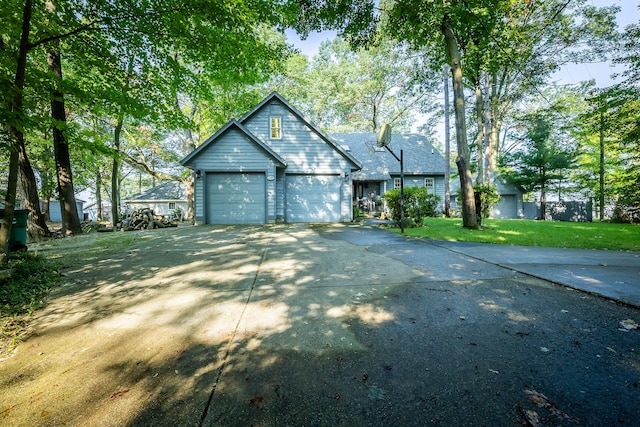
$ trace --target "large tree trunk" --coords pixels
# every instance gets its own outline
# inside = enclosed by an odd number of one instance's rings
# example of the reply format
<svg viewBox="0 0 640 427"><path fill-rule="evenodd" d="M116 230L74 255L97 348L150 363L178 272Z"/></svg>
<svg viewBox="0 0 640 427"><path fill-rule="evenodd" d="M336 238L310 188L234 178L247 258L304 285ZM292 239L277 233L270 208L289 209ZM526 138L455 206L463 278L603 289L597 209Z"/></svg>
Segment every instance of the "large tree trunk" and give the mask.
<svg viewBox="0 0 640 427"><path fill-rule="evenodd" d="M469 149L467 139L465 112L464 90L463 85L462 76L461 55L454 34L446 19L442 23L441 29L445 39L446 47L451 63L450 64L453 76L454 105L456 129L456 138L458 153L458 157L456 161L460 177L462 204L461 208L463 221L463 226L467 228L477 229L478 225L475 206L474 193L471 174L469 167Z"/></svg>
<svg viewBox="0 0 640 427"><path fill-rule="evenodd" d="M36 178L26 152L24 142L18 147L19 153L19 159L21 182L25 196L23 203L29 211L29 222L28 230L30 235L37 236L50 236L50 232L46 223L46 219L42 212L40 205L38 190L36 182Z"/></svg>
<svg viewBox="0 0 640 427"><path fill-rule="evenodd" d="M96 175L96 190L95 194L96 200L96 219L101 222L103 218L102 207L102 198L101 194L102 190L102 181L101 183L102 178L99 166Z"/></svg>
<svg viewBox="0 0 640 427"><path fill-rule="evenodd" d="M444 211L445 217L450 218L450 181L451 177L450 170L450 128L449 115L450 111L449 104L449 86L448 82L449 74L449 70L447 65L443 66L444 76L444 110L445 132L445 190Z"/></svg>
<svg viewBox="0 0 640 427"><path fill-rule="evenodd" d="M114 145L113 143L114 155L112 165L112 171L111 182L112 186L111 191L112 213L112 223L114 227L119 221L119 207L120 201L119 182L120 160L120 138L123 125L123 116L118 117L118 121L114 130Z"/></svg>
<svg viewBox="0 0 640 427"><path fill-rule="evenodd" d="M476 118L477 132L475 140L476 144L477 169L476 184L482 184L484 179L484 104L483 93L480 84L480 76L478 76L474 84L475 90L475 106Z"/></svg>
<svg viewBox="0 0 640 427"><path fill-rule="evenodd" d="M73 184L72 171L70 163L69 149L65 134L66 118L64 95L59 88L55 88L52 92L51 113L54 124L53 131L54 153L56 164L56 169L62 221L62 231L66 234L81 234L82 230L78 214ZM60 53L57 46L52 46L48 49L47 56L49 71L55 76L58 83L62 82L62 71Z"/></svg>
<svg viewBox="0 0 640 427"><path fill-rule="evenodd" d="M19 166L19 159L18 146L23 145L24 137L22 131L22 127L19 123L23 114L23 94L27 56L30 48L29 43L30 24L32 9L32 0L25 0L22 19L21 39L16 68L16 73L14 79L14 95L9 110L13 119L9 127L10 141L9 172L8 176L7 189L4 204L4 213L2 219L2 227L0 227L0 248L2 252L0 255L0 262L5 263L8 258L10 237L15 207Z"/></svg>

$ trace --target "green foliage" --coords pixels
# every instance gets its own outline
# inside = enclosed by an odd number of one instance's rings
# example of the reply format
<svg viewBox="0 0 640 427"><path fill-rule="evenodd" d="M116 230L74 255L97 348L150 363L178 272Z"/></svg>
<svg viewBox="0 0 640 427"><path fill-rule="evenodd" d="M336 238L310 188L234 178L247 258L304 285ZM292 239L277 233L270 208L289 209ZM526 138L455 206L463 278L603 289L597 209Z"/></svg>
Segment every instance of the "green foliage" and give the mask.
<svg viewBox="0 0 640 427"><path fill-rule="evenodd" d="M510 153L506 153L501 160L503 168L501 174L509 183L523 187L527 192L540 191L543 202L545 193L552 184L567 179L570 168L574 165L576 154L573 150L563 147L552 117L542 110L524 116L521 123L524 134L522 138L523 142L517 149Z"/></svg>
<svg viewBox="0 0 640 427"><path fill-rule="evenodd" d="M477 214L483 218L489 218L491 209L494 206L501 200L496 186L485 184L476 184L474 187L474 192Z"/></svg>
<svg viewBox="0 0 640 427"><path fill-rule="evenodd" d="M359 206L355 205L353 205L353 218L355 219L362 218L364 215L362 210Z"/></svg>
<svg viewBox="0 0 640 427"><path fill-rule="evenodd" d="M29 323L29 318L35 310L42 306L51 288L56 284L59 277L55 264L46 258L27 252L10 255L8 264L0 272L3 277L0 281L0 357L12 351L26 333Z"/></svg>
<svg viewBox="0 0 640 427"><path fill-rule="evenodd" d="M433 194L429 194L426 187L406 187L404 190L404 209L405 227L421 226L425 217L433 217L437 215L437 207L440 200L439 196ZM383 196L391 212L391 218L397 221L400 221L400 189L393 189L387 191Z"/></svg>
<svg viewBox="0 0 640 427"><path fill-rule="evenodd" d="M9 277L0 281L0 312L2 316L22 314L29 314L43 304L44 299L59 276L52 262L38 255L27 252L13 254L9 259L8 265Z"/></svg>
<svg viewBox="0 0 640 427"><path fill-rule="evenodd" d="M309 119L325 130L332 132L374 132L384 123L393 124L394 129L409 131L418 113L426 114L435 107L431 97L440 83L438 76L424 72L420 57L406 45L389 40L377 40L376 44L354 50L343 38L338 37L333 40L323 42L317 55L310 61L302 55L296 55L290 58L282 75L275 75L267 85L277 90L291 102L308 113Z"/></svg>

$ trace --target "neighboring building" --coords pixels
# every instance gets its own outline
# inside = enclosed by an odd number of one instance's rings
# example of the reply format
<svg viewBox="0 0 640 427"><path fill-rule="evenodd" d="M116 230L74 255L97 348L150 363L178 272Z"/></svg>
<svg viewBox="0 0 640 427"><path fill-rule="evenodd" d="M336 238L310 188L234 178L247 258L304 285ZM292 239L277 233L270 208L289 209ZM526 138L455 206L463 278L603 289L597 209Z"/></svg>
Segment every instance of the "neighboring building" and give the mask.
<svg viewBox="0 0 640 427"><path fill-rule="evenodd" d="M49 220L52 222L61 222L62 220L60 201L56 200L49 200ZM80 221L84 220L84 201L76 199L76 207L78 215ZM44 207L44 203L40 200L40 205L41 211Z"/></svg>
<svg viewBox="0 0 640 427"><path fill-rule="evenodd" d="M239 120L233 119L180 162L194 171L196 176L194 189L196 222L208 224L294 222L337 222L350 221L353 216L353 205L360 200L370 197L374 198L399 184L400 165L388 152L374 149L376 138L374 134L346 134L328 135L311 123L294 107L274 91ZM405 149L405 186L424 185L432 187L437 194L443 194L444 180L444 159L423 137L416 135L394 135L391 144L394 150Z"/></svg>
<svg viewBox="0 0 640 427"><path fill-rule="evenodd" d="M141 193L128 198L122 201L128 210L134 210L148 208L152 210L157 215L169 215L179 208L184 216L187 211L188 205L186 193L186 185L180 182L174 181L166 181Z"/></svg>
<svg viewBox="0 0 640 427"><path fill-rule="evenodd" d="M491 208L490 217L497 219L511 219L524 218L524 214L523 199L524 191L520 186L508 184L497 175L493 173L493 183L496 187L500 198L499 202ZM452 180L450 185L451 205L451 209L457 209L457 194L460 188L460 182L457 178Z"/></svg>

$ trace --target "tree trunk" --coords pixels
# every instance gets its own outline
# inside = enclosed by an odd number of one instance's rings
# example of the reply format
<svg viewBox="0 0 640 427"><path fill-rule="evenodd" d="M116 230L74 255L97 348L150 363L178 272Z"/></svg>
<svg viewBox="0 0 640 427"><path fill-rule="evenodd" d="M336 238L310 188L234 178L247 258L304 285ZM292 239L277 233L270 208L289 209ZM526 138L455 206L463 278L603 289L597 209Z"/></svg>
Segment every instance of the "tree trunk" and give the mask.
<svg viewBox="0 0 640 427"><path fill-rule="evenodd" d="M450 218L450 168L450 129L449 114L450 110L449 103L449 84L448 86L449 71L448 66L444 65L443 69L444 75L444 109L445 131L445 190L444 211L445 217Z"/></svg>
<svg viewBox="0 0 640 427"><path fill-rule="evenodd" d="M29 215L28 230L30 235L39 236L50 236L50 232L46 223L46 219L41 210L36 178L26 152L23 142L18 148L21 183L25 196L23 203L29 211Z"/></svg>
<svg viewBox="0 0 640 427"><path fill-rule="evenodd" d="M112 212L112 223L115 227L119 220L119 205L120 201L119 190L120 150L120 138L123 125L123 116L118 117L118 121L114 130L114 146L113 144L114 154L112 168L111 184L112 184L111 192Z"/></svg>
<svg viewBox="0 0 640 427"><path fill-rule="evenodd" d="M96 219L101 222L103 218L102 207L101 187L102 187L100 168L98 167L96 174L96 190L95 194L96 200Z"/></svg>
<svg viewBox="0 0 640 427"><path fill-rule="evenodd" d="M54 88L52 92L51 110L51 114L54 124L53 131L54 153L56 164L56 169L62 221L62 232L66 234L81 234L82 230L78 214L73 184L72 170L70 163L69 149L65 134L66 122L66 116L64 99L64 95L59 88ZM47 52L47 57L49 70L56 78L58 84L62 83L62 71L60 53L57 45L52 45Z"/></svg>
<svg viewBox="0 0 640 427"><path fill-rule="evenodd" d="M458 157L456 163L460 176L460 180L462 200L462 204L461 208L464 227L474 229L478 228L477 218L475 210L475 204L471 173L469 167L469 149L467 139L465 112L464 89L463 87L461 57L455 36L445 17L442 24L441 29L445 39L446 47L451 63L451 68L453 76L454 105L456 129L456 138L458 153Z"/></svg>
<svg viewBox="0 0 640 427"><path fill-rule="evenodd" d="M4 204L4 213L2 219L2 227L0 227L0 248L3 252L0 255L0 262L6 263L8 256L11 230L15 207L19 166L19 158L18 147L23 144L24 138L22 131L22 126L19 124L23 114L23 94L27 56L30 48L29 41L30 26L32 7L32 0L25 0L22 19L21 39L16 68L16 73L14 79L14 92L12 103L8 109L11 113L12 121L9 127L10 141L9 172Z"/></svg>
<svg viewBox="0 0 640 427"><path fill-rule="evenodd" d="M476 151L477 169L476 184L483 184L484 176L484 102L483 93L480 84L480 76L478 76L474 84L475 90L475 107L477 131L475 140L476 144Z"/></svg>
<svg viewBox="0 0 640 427"><path fill-rule="evenodd" d="M491 147L491 139L490 137L492 124L491 107L491 81L488 73L484 72L485 84L484 111L484 145L483 168L485 176L484 177L483 183L490 186L492 183L491 175L492 171L490 167Z"/></svg>

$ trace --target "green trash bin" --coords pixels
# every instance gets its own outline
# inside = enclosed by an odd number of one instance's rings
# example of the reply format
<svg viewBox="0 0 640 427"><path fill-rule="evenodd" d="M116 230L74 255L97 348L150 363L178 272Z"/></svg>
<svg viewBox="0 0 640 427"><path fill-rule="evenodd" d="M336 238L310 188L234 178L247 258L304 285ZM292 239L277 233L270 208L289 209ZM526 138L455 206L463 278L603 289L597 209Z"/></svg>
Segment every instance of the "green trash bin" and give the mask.
<svg viewBox="0 0 640 427"><path fill-rule="evenodd" d="M26 250L27 236L27 228L29 209L23 209L21 210L14 210L14 215L12 223L11 232L9 239L9 247L11 251ZM1 225L1 218L4 213L3 208L0 212L0 227Z"/></svg>

